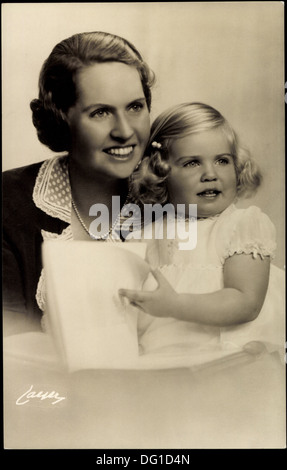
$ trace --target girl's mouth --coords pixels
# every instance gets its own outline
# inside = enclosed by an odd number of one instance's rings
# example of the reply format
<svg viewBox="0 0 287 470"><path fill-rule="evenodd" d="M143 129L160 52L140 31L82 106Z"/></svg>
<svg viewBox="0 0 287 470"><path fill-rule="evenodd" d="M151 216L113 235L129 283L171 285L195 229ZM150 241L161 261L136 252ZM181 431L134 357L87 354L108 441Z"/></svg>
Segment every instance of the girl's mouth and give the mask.
<svg viewBox="0 0 287 470"><path fill-rule="evenodd" d="M119 147L112 147L104 150L105 153L114 157L122 159L122 158L129 157L132 153L135 147L135 145L129 145L131 146Z"/></svg>
<svg viewBox="0 0 287 470"><path fill-rule="evenodd" d="M198 195L196 196L203 197L208 199L212 199L217 197L221 192L221 191L214 189L209 189L211 190L206 190L196 194Z"/></svg>

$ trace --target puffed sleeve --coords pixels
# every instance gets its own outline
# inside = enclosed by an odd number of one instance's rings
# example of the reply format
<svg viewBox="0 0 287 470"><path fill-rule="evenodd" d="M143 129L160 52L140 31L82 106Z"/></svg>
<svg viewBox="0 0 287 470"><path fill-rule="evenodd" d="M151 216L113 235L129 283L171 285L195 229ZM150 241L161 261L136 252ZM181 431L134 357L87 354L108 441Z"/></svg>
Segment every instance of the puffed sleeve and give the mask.
<svg viewBox="0 0 287 470"><path fill-rule="evenodd" d="M262 258L268 256L272 259L274 258L276 249L276 231L274 226L268 216L257 207L253 206L246 209L238 209L228 218L223 231L225 242L222 246L221 254L223 262L229 257L235 254L251 254L256 259L258 255Z"/></svg>
<svg viewBox="0 0 287 470"><path fill-rule="evenodd" d="M221 342L224 347L234 346L241 347L252 341L261 341L269 351L278 350L283 350L284 314L284 284L285 273L271 263L270 268L269 283L264 303L259 314L255 320L235 326L221 328ZM229 238L224 254L225 259L230 256L242 253L251 254L255 258L259 256L263 258L267 256L273 258L275 254L276 246L275 240L276 236L275 228L269 217L256 207L252 206L247 209L239 209L230 215L226 228Z"/></svg>

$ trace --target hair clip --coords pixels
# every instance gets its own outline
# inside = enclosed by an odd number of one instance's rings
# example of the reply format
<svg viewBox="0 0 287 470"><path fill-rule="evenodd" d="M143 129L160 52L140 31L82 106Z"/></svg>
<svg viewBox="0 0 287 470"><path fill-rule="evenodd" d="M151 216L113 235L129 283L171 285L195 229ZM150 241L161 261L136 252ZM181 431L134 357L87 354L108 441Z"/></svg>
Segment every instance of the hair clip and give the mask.
<svg viewBox="0 0 287 470"><path fill-rule="evenodd" d="M153 148L161 149L162 148L162 144L155 141L153 141L151 145Z"/></svg>

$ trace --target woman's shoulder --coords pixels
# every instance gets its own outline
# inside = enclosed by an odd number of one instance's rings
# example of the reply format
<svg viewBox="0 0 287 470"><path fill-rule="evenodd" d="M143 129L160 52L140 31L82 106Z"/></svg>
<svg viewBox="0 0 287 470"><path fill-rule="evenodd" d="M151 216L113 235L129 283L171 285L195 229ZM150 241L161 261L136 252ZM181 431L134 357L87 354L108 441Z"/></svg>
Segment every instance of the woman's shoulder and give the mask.
<svg viewBox="0 0 287 470"><path fill-rule="evenodd" d="M7 170L2 173L3 194L4 198L7 193L10 194L13 189L17 190L21 187L27 187L25 188L31 187L31 191L32 190L37 176L40 169L44 161L40 162Z"/></svg>
<svg viewBox="0 0 287 470"><path fill-rule="evenodd" d="M7 170L2 173L3 200L7 205L9 201L14 202L20 198L22 201L26 199L31 199L37 181L44 176L47 172L50 173L52 169L59 165L61 166L66 165L67 159L66 155L55 156L39 162L23 166Z"/></svg>
<svg viewBox="0 0 287 470"><path fill-rule="evenodd" d="M2 176L3 183L8 184L26 184L34 182L40 171L42 167L52 166L54 167L57 165L66 165L67 161L67 155L57 155L55 156L38 162L23 166L3 171Z"/></svg>
<svg viewBox="0 0 287 470"><path fill-rule="evenodd" d="M2 193L3 211L4 219L10 220L11 218L18 217L22 214L34 213L36 208L33 199L33 193L37 178L44 164L47 160L46 160L28 165L7 170L2 173Z"/></svg>
<svg viewBox="0 0 287 470"><path fill-rule="evenodd" d="M2 174L2 202L3 224L5 232L12 234L16 227L25 227L25 233L29 233L34 230L38 230L43 229L50 232L60 233L67 224L57 218L52 217L35 204L34 195L34 191L40 173L51 163L61 161L58 157L5 171Z"/></svg>

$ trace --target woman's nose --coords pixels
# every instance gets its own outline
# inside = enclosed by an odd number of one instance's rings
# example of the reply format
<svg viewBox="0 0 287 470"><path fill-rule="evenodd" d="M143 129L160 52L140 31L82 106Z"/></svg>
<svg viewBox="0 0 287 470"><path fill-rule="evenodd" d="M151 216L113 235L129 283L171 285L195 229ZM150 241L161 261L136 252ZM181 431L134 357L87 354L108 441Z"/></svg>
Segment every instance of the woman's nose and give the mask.
<svg viewBox="0 0 287 470"><path fill-rule="evenodd" d="M201 180L202 182L207 181L213 181L217 180L217 175L214 165L207 165L203 167L202 175L201 176Z"/></svg>
<svg viewBox="0 0 287 470"><path fill-rule="evenodd" d="M133 128L128 118L122 115L120 116L116 116L115 119L113 128L111 132L112 137L116 139L125 140L125 141L132 137L133 133L134 133Z"/></svg>

